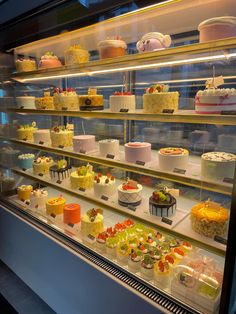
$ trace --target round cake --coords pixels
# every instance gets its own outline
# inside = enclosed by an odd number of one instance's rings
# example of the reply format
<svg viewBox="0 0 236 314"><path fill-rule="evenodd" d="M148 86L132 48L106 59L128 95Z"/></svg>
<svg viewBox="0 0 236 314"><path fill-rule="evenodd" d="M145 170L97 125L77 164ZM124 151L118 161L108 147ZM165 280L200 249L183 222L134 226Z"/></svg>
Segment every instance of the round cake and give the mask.
<svg viewBox="0 0 236 314"><path fill-rule="evenodd" d="M222 207L218 204L214 202L208 200L208 201L200 203L194 206L191 211L191 222L193 230L202 235L209 237L213 237L217 235L220 236L225 236L227 229L227 225L229 217L229 213L227 209Z"/></svg>
<svg viewBox="0 0 236 314"><path fill-rule="evenodd" d="M103 232L104 228L104 224L103 223L104 221L102 213L102 210L93 208L93 209L88 210L86 214L82 215L81 220L81 233L84 235L91 235L95 236L100 233Z"/></svg>
<svg viewBox="0 0 236 314"><path fill-rule="evenodd" d="M35 60L27 58L21 58L17 59L15 63L16 67L16 71L19 72L25 72L32 71L36 70L36 64Z"/></svg>
<svg viewBox="0 0 236 314"><path fill-rule="evenodd" d="M98 47L101 60L102 59L109 58L113 58L123 56L125 55L127 47L126 43L118 36L117 37L113 39L109 39L101 41L98 43Z"/></svg>
<svg viewBox="0 0 236 314"><path fill-rule="evenodd" d="M132 95L131 92L115 92L114 95L110 96L109 99L110 108L111 112L120 112L121 109L128 109L129 113L131 111L135 111L135 95Z"/></svg>
<svg viewBox="0 0 236 314"><path fill-rule="evenodd" d="M34 189L30 194L30 207L32 210L43 209L46 207L46 203L48 196L48 192L44 189Z"/></svg>
<svg viewBox="0 0 236 314"><path fill-rule="evenodd" d="M127 162L136 163L136 161L142 161L146 163L147 162L151 161L151 144L146 142L130 142L125 144L125 159Z"/></svg>
<svg viewBox="0 0 236 314"><path fill-rule="evenodd" d="M33 121L32 125L22 125L18 126L17 133L17 135L19 140L29 141L33 141L33 133L37 130L35 121L34 123Z"/></svg>
<svg viewBox="0 0 236 314"><path fill-rule="evenodd" d="M163 35L162 33L156 32L151 32L142 36L141 40L137 42L136 47L139 52L147 52L154 51L167 48L171 45L171 37L168 35Z"/></svg>
<svg viewBox="0 0 236 314"><path fill-rule="evenodd" d="M109 174L108 174L105 176L100 173L98 175L94 177L94 193L96 197L100 198L104 195L105 196L110 197L116 193L116 189L115 178Z"/></svg>
<svg viewBox="0 0 236 314"><path fill-rule="evenodd" d="M32 185L22 185L18 187L17 190L18 197L21 201L25 201L30 199L30 195L33 189Z"/></svg>
<svg viewBox="0 0 236 314"><path fill-rule="evenodd" d="M80 151L88 152L93 151L95 148L95 136L93 135L76 135L78 136L73 136L73 148L74 152L82 152Z"/></svg>
<svg viewBox="0 0 236 314"><path fill-rule="evenodd" d="M58 57L53 54L55 53L48 51L50 52L46 52L41 58L39 63L39 67L40 69L53 68L62 66L62 64L58 58Z"/></svg>
<svg viewBox="0 0 236 314"><path fill-rule="evenodd" d="M47 215L54 215L54 216L63 214L64 208L66 201L62 196L58 196L60 197L53 197L48 199L46 203L46 211Z"/></svg>
<svg viewBox="0 0 236 314"><path fill-rule="evenodd" d="M50 96L50 92L44 92L44 96L42 97L35 98L35 105L36 109L43 110L54 110L54 100L53 96Z"/></svg>
<svg viewBox="0 0 236 314"><path fill-rule="evenodd" d="M74 133L70 126L56 126L52 128L50 134L52 147L60 147L58 148L70 147L73 145L72 140Z"/></svg>
<svg viewBox="0 0 236 314"><path fill-rule="evenodd" d="M87 110L91 111L96 110L102 110L104 109L103 102L103 95L101 95L97 94L97 89L95 88L89 88L88 91L88 95L78 95L80 111L81 110Z"/></svg>
<svg viewBox="0 0 236 314"><path fill-rule="evenodd" d="M169 193L164 190L160 190L158 191L154 191L152 195L149 199L149 211L151 215L154 215L160 217L169 217L174 215L176 211L176 199Z"/></svg>
<svg viewBox="0 0 236 314"><path fill-rule="evenodd" d="M236 159L236 155L230 153L220 152L210 152L208 153L204 153L201 157L201 175L205 178L212 180L221 180L225 178L234 178L234 174Z"/></svg>
<svg viewBox="0 0 236 314"><path fill-rule="evenodd" d="M66 204L64 207L64 218L63 220L65 224L76 224L80 222L80 206L79 204L71 203L70 204Z"/></svg>
<svg viewBox="0 0 236 314"><path fill-rule="evenodd" d="M66 178L70 176L71 167L67 162L65 159L61 159L57 161L55 165L51 166L49 170L50 170L50 174L52 179L63 180Z"/></svg>
<svg viewBox="0 0 236 314"><path fill-rule="evenodd" d="M142 198L142 185L138 184L136 181L128 179L126 182L118 186L118 201L120 205L126 207L130 205L136 206L140 205Z"/></svg>
<svg viewBox="0 0 236 314"><path fill-rule="evenodd" d="M22 154L18 156L18 164L21 169L25 169L25 170L29 169L33 167L33 162L35 159L35 155L30 153L26 154Z"/></svg>
<svg viewBox="0 0 236 314"><path fill-rule="evenodd" d="M178 92L168 92L169 88L169 86L160 84L156 84L147 89L145 94L143 96L143 109L144 113L162 113L163 109L168 109L176 111L178 110L179 94Z"/></svg>
<svg viewBox="0 0 236 314"><path fill-rule="evenodd" d="M42 175L49 174L49 170L51 166L52 166L54 162L52 158L50 157L43 156L36 158L33 162L33 170L34 174L38 175Z"/></svg>
<svg viewBox="0 0 236 314"><path fill-rule="evenodd" d="M23 109L35 109L35 97L31 96L20 96L16 97L16 103L18 108Z"/></svg>
<svg viewBox="0 0 236 314"><path fill-rule="evenodd" d="M77 65L83 63L85 63L89 61L89 56L90 56L87 50L83 49L82 49L80 45L73 45L65 51L65 65Z"/></svg>
<svg viewBox="0 0 236 314"><path fill-rule="evenodd" d="M50 130L46 129L42 129L38 130L33 133L34 143L39 144L50 144L51 142L50 134Z"/></svg>
<svg viewBox="0 0 236 314"><path fill-rule="evenodd" d="M68 88L65 90L63 90L58 88L56 89L55 89L53 97L54 101L54 105L56 110L66 110L73 111L79 110L79 105L78 96L76 92L73 88Z"/></svg>
<svg viewBox="0 0 236 314"><path fill-rule="evenodd" d="M99 148L100 154L102 157L106 157L108 154L116 156L120 155L119 154L119 140L115 139L104 139L99 141Z"/></svg>
<svg viewBox="0 0 236 314"><path fill-rule="evenodd" d="M159 166L160 170L168 171L172 171L176 168L182 169L186 169L188 164L189 154L188 150L181 148L177 148L169 147L167 148L163 148L158 151Z"/></svg>
<svg viewBox="0 0 236 314"><path fill-rule="evenodd" d="M75 171L71 172L70 177L71 187L74 189L82 188L85 189L89 189L93 187L94 179L94 175L93 168L92 166L88 164L87 166L83 166L79 168Z"/></svg>

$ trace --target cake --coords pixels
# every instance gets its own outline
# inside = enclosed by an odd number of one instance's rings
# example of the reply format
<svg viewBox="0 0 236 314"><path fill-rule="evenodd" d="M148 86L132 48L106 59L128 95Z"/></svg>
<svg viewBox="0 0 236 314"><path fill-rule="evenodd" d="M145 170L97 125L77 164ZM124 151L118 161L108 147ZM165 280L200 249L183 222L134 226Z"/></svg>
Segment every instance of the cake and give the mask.
<svg viewBox="0 0 236 314"><path fill-rule="evenodd" d="M31 190L30 197L30 207L32 210L43 209L46 207L46 203L48 196L48 192L44 189L36 189L32 191Z"/></svg>
<svg viewBox="0 0 236 314"><path fill-rule="evenodd" d="M35 60L28 58L21 58L17 59L15 63L16 67L16 71L19 72L25 72L32 71L36 70L36 64Z"/></svg>
<svg viewBox="0 0 236 314"><path fill-rule="evenodd" d="M55 53L48 51L50 52L46 52L41 58L39 64L39 69L53 68L62 66L62 64L58 58L58 57L53 54Z"/></svg>
<svg viewBox="0 0 236 314"><path fill-rule="evenodd" d="M131 251L128 261L128 266L129 270L133 271L134 272L138 272L140 270L142 258L142 254L140 250L136 249L131 249Z"/></svg>
<svg viewBox="0 0 236 314"><path fill-rule="evenodd" d="M76 135L78 136L73 136L73 151L76 152L89 152L94 150L95 148L95 136L93 135Z"/></svg>
<svg viewBox="0 0 236 314"><path fill-rule="evenodd" d="M21 201L25 201L30 199L30 196L31 192L33 189L32 185L22 185L18 187L17 190L18 197Z"/></svg>
<svg viewBox="0 0 236 314"><path fill-rule="evenodd" d="M84 235L91 235L95 236L100 233L103 232L104 228L103 221L104 221L101 209L97 209L91 208L93 209L88 210L86 214L82 215L81 220L81 233Z"/></svg>
<svg viewBox="0 0 236 314"><path fill-rule="evenodd" d="M50 96L50 92L44 92L44 96L43 97L39 97L35 98L35 105L36 109L43 110L41 109L53 110L54 108L54 100L53 96Z"/></svg>
<svg viewBox="0 0 236 314"><path fill-rule="evenodd" d="M51 129L50 134L52 147L60 147L58 148L70 147L73 145L72 141L73 135L74 137L73 126L69 125L66 126L56 126Z"/></svg>
<svg viewBox="0 0 236 314"><path fill-rule="evenodd" d="M159 84L155 84L146 90L146 92L143 96L143 109L144 113L153 113L155 114L162 113L164 109L172 110L176 111L178 110L179 94L178 92L169 92L169 86L167 85Z"/></svg>
<svg viewBox="0 0 236 314"><path fill-rule="evenodd" d="M154 264L154 280L158 287L160 287L164 289L168 288L170 284L170 279L171 279L170 275L171 273L171 269L169 263L165 261L160 261Z"/></svg>
<svg viewBox="0 0 236 314"><path fill-rule="evenodd" d="M106 254L107 254L109 258L115 259L116 257L116 249L119 243L119 238L115 236L113 236L109 237L106 241Z"/></svg>
<svg viewBox="0 0 236 314"><path fill-rule="evenodd" d="M118 262L122 263L120 264L126 265L128 264L128 260L130 252L131 251L130 248L127 243L120 242L117 247L116 250L116 255Z"/></svg>
<svg viewBox="0 0 236 314"><path fill-rule="evenodd" d="M80 45L73 45L65 51L65 65L77 65L83 63L85 63L89 61L89 56L90 56L87 50L83 49Z"/></svg>
<svg viewBox="0 0 236 314"><path fill-rule="evenodd" d="M66 204L64 207L64 218L63 220L65 224L76 224L80 222L80 206L79 204L71 203L70 204Z"/></svg>
<svg viewBox="0 0 236 314"><path fill-rule="evenodd" d="M35 109L35 97L31 96L27 96L28 95L24 96L20 96L16 97L16 103L18 108L23 109Z"/></svg>
<svg viewBox="0 0 236 314"><path fill-rule="evenodd" d="M51 157L41 156L42 157L37 157L33 162L33 170L34 174L38 175L42 175L49 174L49 170L51 166L52 166L54 162L52 158Z"/></svg>
<svg viewBox="0 0 236 314"><path fill-rule="evenodd" d="M206 42L208 41L221 39L236 36L236 17L232 16L224 16L220 17L216 17L208 19L204 21L199 24L198 29L200 33L200 43Z"/></svg>
<svg viewBox="0 0 236 314"><path fill-rule="evenodd" d="M108 237L109 236L107 232L105 231L100 233L99 233L96 238L96 249L101 253L105 253L106 251L106 240Z"/></svg>
<svg viewBox="0 0 236 314"><path fill-rule="evenodd" d="M208 131L202 130L195 130L191 132L189 138L190 141L193 145L198 144L207 144L209 142L210 138L210 133Z"/></svg>
<svg viewBox="0 0 236 314"><path fill-rule="evenodd" d="M99 52L101 60L102 59L109 58L113 58L123 56L125 55L127 47L126 43L123 40L122 41L120 36L115 37L117 38L111 39L107 39L99 42L98 45Z"/></svg>
<svg viewBox="0 0 236 314"><path fill-rule="evenodd" d="M156 32L151 32L142 36L141 40L137 42L136 47L139 52L149 52L167 48L171 45L171 37L168 35L163 35L162 33Z"/></svg>
<svg viewBox="0 0 236 314"><path fill-rule="evenodd" d="M101 95L97 94L97 89L95 88L89 88L88 90L88 94L86 95L78 95L80 111L81 110L87 110L91 111L96 110L102 110L104 109L103 102L103 95Z"/></svg>
<svg viewBox="0 0 236 314"><path fill-rule="evenodd" d="M118 186L118 201L120 205L126 207L130 205L135 206L136 206L140 205L142 198L142 185L138 184L136 181L127 179L127 181L122 184Z"/></svg>
<svg viewBox="0 0 236 314"><path fill-rule="evenodd" d="M29 169L33 167L33 162L35 158L35 155L31 153L27 153L29 154L22 154L18 156L18 164L21 169L25 169L25 170Z"/></svg>
<svg viewBox="0 0 236 314"><path fill-rule="evenodd" d="M138 161L147 162L151 161L151 144L146 142L130 142L125 144L125 160L128 162L135 163Z"/></svg>
<svg viewBox="0 0 236 314"><path fill-rule="evenodd" d="M53 197L48 199L46 203L46 211L47 215L52 216L60 215L63 214L64 208L66 201L64 197L60 196L58 197Z"/></svg>
<svg viewBox="0 0 236 314"><path fill-rule="evenodd" d="M89 189L93 187L94 179L94 175L93 168L91 165L87 164L87 166L83 166L72 172L71 171L70 177L71 187L74 189L82 188L85 189Z"/></svg>
<svg viewBox="0 0 236 314"><path fill-rule="evenodd" d="M103 196L103 195L109 197L110 197L115 194L116 190L115 178L108 173L106 176L99 173L98 175L94 177L94 192L95 196L99 198Z"/></svg>
<svg viewBox="0 0 236 314"><path fill-rule="evenodd" d="M119 140L115 139L104 139L99 141L99 148L100 154L102 157L106 157L109 154L114 156L118 156L119 154Z"/></svg>
<svg viewBox="0 0 236 314"><path fill-rule="evenodd" d="M71 166L70 167L65 159L61 159L57 161L55 165L51 166L49 170L50 170L50 174L53 179L62 180L70 176Z"/></svg>
<svg viewBox="0 0 236 314"><path fill-rule="evenodd" d="M186 169L188 164L189 154L188 150L181 148L167 147L169 148L162 148L158 151L159 169L162 171L172 171L176 168L181 169Z"/></svg>
<svg viewBox="0 0 236 314"><path fill-rule="evenodd" d="M113 96L112 94L109 98L109 100L110 108L111 112L120 112L120 110L124 109L128 109L129 113L131 111L135 111L135 95L131 95L133 94L130 92L115 92Z"/></svg>
<svg viewBox="0 0 236 314"><path fill-rule="evenodd" d="M32 125L22 125L18 126L17 132L17 136L19 140L29 141L33 141L33 133L37 130L35 122L32 122Z"/></svg>
<svg viewBox="0 0 236 314"><path fill-rule="evenodd" d="M34 143L39 144L50 144L51 142L50 134L50 130L46 129L39 129L41 130L36 130L33 134Z"/></svg>
<svg viewBox="0 0 236 314"><path fill-rule="evenodd" d="M150 255L146 254L146 256L145 254L141 263L141 273L144 278L149 280L153 279L154 271L154 261Z"/></svg>
<svg viewBox="0 0 236 314"><path fill-rule="evenodd" d="M53 98L54 100L54 105L56 110L67 110L74 111L79 110L79 105L78 96L76 92L73 88L68 88L64 90L57 88L56 88L54 92Z"/></svg>
<svg viewBox="0 0 236 314"><path fill-rule="evenodd" d="M165 191L167 190L155 190L149 200L149 211L151 215L154 215L160 217L169 217L174 215L176 211L176 199L169 193Z"/></svg>

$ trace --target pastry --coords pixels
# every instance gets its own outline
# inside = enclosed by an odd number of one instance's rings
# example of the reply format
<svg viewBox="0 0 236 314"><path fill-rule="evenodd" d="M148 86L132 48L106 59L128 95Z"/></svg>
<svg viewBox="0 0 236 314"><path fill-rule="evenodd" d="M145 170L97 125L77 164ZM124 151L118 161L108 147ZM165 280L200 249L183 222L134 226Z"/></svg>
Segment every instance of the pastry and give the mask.
<svg viewBox="0 0 236 314"><path fill-rule="evenodd" d="M115 92L114 94L109 97L109 101L110 107L111 112L120 112L120 110L124 109L128 109L129 112L134 111L135 111L135 95L131 95L133 94L130 92Z"/></svg>
<svg viewBox="0 0 236 314"><path fill-rule="evenodd" d="M54 162L52 158L51 157L41 156L42 157L37 157L33 162L33 170L34 174L38 175L42 175L49 174L49 170L51 166L52 166Z"/></svg>
<svg viewBox="0 0 236 314"><path fill-rule="evenodd" d="M78 95L80 111L81 110L87 110L91 111L96 110L102 110L104 109L103 102L103 95L101 95L97 94L97 89L95 88L89 88L88 90L88 94L86 95Z"/></svg>
<svg viewBox="0 0 236 314"><path fill-rule="evenodd" d="M81 220L81 232L83 235L87 235L91 234L91 235L95 236L100 233L103 232L104 228L103 222L104 220L101 209L97 209L91 208L93 209L88 210L86 214L82 215Z"/></svg>
<svg viewBox="0 0 236 314"><path fill-rule="evenodd" d="M73 151L76 152L89 152L94 150L95 148L95 136L93 135L76 135L78 136L73 136Z"/></svg>
<svg viewBox="0 0 236 314"><path fill-rule="evenodd" d="M111 258L115 259L116 257L116 249L119 243L119 241L118 237L114 236L110 236L112 237L107 238L106 243L106 254Z"/></svg>
<svg viewBox="0 0 236 314"><path fill-rule="evenodd" d="M73 45L65 51L65 65L77 65L83 63L85 63L89 61L89 56L90 56L87 50L83 49L80 45Z"/></svg>
<svg viewBox="0 0 236 314"><path fill-rule="evenodd" d="M98 175L94 177L94 193L96 197L100 198L104 195L105 196L110 197L115 194L116 190L115 178L108 173L106 176L99 173Z"/></svg>
<svg viewBox="0 0 236 314"><path fill-rule="evenodd" d="M26 154L22 154L18 156L18 164L21 169L25 169L25 170L29 169L33 167L32 165L35 158L35 155L30 153Z"/></svg>
<svg viewBox="0 0 236 314"><path fill-rule="evenodd" d="M17 190L18 197L21 201L25 201L30 199L30 194L33 189L32 185L22 185L18 187Z"/></svg>
<svg viewBox="0 0 236 314"><path fill-rule="evenodd" d="M125 160L128 162L135 163L138 161L147 162L151 161L151 144L146 142L130 142L125 144Z"/></svg>
<svg viewBox="0 0 236 314"><path fill-rule="evenodd" d="M57 88L56 88L54 92L53 97L54 105L56 110L66 110L73 111L79 110L79 105L78 96L76 92L73 88L68 88L64 90Z"/></svg>
<svg viewBox="0 0 236 314"><path fill-rule="evenodd" d="M82 188L83 189L89 189L93 187L94 179L94 175L93 168L91 165L87 164L87 166L83 166L79 168L75 171L71 172L70 177L71 187L74 189Z"/></svg>
<svg viewBox="0 0 236 314"><path fill-rule="evenodd" d="M143 256L140 250L136 249L131 249L131 252L128 259L128 267L131 271L136 272L138 272L139 271L141 266L142 256Z"/></svg>
<svg viewBox="0 0 236 314"><path fill-rule="evenodd" d="M147 254L146 255L145 254L141 263L141 273L144 278L149 280L153 279L154 271L154 262L151 256Z"/></svg>
<svg viewBox="0 0 236 314"><path fill-rule="evenodd" d="M118 186L118 201L121 206L125 206L126 207L130 205L136 206L140 205L142 198L142 185L139 184L135 181L127 179L128 180L124 183Z"/></svg>
<svg viewBox="0 0 236 314"><path fill-rule="evenodd" d="M61 159L57 161L55 165L51 166L49 170L50 170L50 174L53 179L62 180L70 176L71 167L67 162L65 159Z"/></svg>
<svg viewBox="0 0 236 314"><path fill-rule="evenodd" d="M74 137L73 126L69 125L65 126L56 126L51 129L50 134L51 139L52 147L60 147L58 148L70 147L73 145L72 141L73 135Z"/></svg>
<svg viewBox="0 0 236 314"><path fill-rule="evenodd" d="M32 191L31 190L30 197L30 206L31 210L45 209L44 208L46 207L46 203L48 196L48 192L44 189L36 189Z"/></svg>
<svg viewBox="0 0 236 314"><path fill-rule="evenodd" d="M35 105L36 109L43 110L53 110L54 108L54 100L53 96L50 95L50 92L44 92L44 96L43 97L39 97L35 98Z"/></svg>
<svg viewBox="0 0 236 314"><path fill-rule="evenodd" d="M48 129L39 129L41 130L36 130L33 134L34 143L39 144L50 144L51 142L50 134L50 130Z"/></svg>
<svg viewBox="0 0 236 314"><path fill-rule="evenodd" d="M154 191L152 195L149 199L149 211L151 215L154 215L160 217L169 217L174 215L176 211L176 199L169 193L164 190L159 190L155 191Z"/></svg>
<svg viewBox="0 0 236 314"><path fill-rule="evenodd" d="M126 43L122 40L120 36L115 37L117 38L111 39L107 39L99 42L98 45L99 52L101 60L102 59L109 58L113 58L123 56L125 55L127 47Z"/></svg>
<svg viewBox="0 0 236 314"><path fill-rule="evenodd" d="M105 253L106 251L106 240L108 237L109 236L107 232L105 231L106 232L102 232L97 235L96 240L96 247L100 253Z"/></svg>
<svg viewBox="0 0 236 314"><path fill-rule="evenodd" d="M20 96L16 97L16 103L18 108L23 109L35 109L35 97L31 96L30 96L24 95L26 96Z"/></svg>
<svg viewBox="0 0 236 314"><path fill-rule="evenodd" d="M17 59L15 63L16 67L16 71L19 72L25 72L32 71L36 70L36 64L35 60L28 58L21 58Z"/></svg>
<svg viewBox="0 0 236 314"><path fill-rule="evenodd" d="M46 203L46 211L47 215L52 216L60 215L63 214L64 208L66 201L64 197L60 196L58 197L53 197L48 199Z"/></svg>
<svg viewBox="0 0 236 314"><path fill-rule="evenodd" d="M169 263L165 261L160 261L154 264L154 280L158 287L160 287L164 289L168 288L170 284L170 277L171 269Z"/></svg>
<svg viewBox="0 0 236 314"><path fill-rule="evenodd" d="M182 169L186 169L188 164L189 154L188 150L181 148L167 147L169 148L161 148L158 152L159 167L161 171L172 171L176 168Z"/></svg>
<svg viewBox="0 0 236 314"><path fill-rule="evenodd" d="M128 258L131 250L130 249L130 248L127 243L120 242L117 247L116 250L116 254L117 260L121 263L125 265L127 265L128 261Z"/></svg>
<svg viewBox="0 0 236 314"><path fill-rule="evenodd" d="M151 32L142 36L141 40L137 42L136 47L139 52L149 52L167 48L171 45L171 37L168 35L163 35L162 33L156 32Z"/></svg>
<svg viewBox="0 0 236 314"><path fill-rule="evenodd" d="M33 133L37 130L35 122L32 122L32 125L22 125L18 126L17 132L17 136L19 140L29 141L33 141Z"/></svg>
<svg viewBox="0 0 236 314"><path fill-rule="evenodd" d="M102 157L106 157L109 153L109 155L118 156L119 154L119 140L115 139L104 139L99 141L99 148L100 154Z"/></svg>
<svg viewBox="0 0 236 314"><path fill-rule="evenodd" d="M80 222L80 206L79 204L71 203L70 204L66 204L64 207L64 216L63 220L65 224L76 224Z"/></svg>
<svg viewBox="0 0 236 314"><path fill-rule="evenodd" d="M59 57L55 56L53 52L49 51L48 50L41 58L39 64L39 69L54 68L62 66L62 64L58 58Z"/></svg>

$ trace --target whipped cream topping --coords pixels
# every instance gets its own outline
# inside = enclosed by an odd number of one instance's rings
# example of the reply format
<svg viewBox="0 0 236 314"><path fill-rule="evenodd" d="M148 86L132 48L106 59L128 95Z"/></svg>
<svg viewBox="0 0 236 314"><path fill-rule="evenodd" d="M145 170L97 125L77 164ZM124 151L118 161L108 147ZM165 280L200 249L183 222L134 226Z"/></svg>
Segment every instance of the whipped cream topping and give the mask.
<svg viewBox="0 0 236 314"><path fill-rule="evenodd" d="M236 161L236 155L230 153L220 152L210 152L208 153L204 153L201 157L202 159L207 160L221 162L225 162Z"/></svg>
<svg viewBox="0 0 236 314"><path fill-rule="evenodd" d="M199 96L236 96L236 90L235 88L219 89L213 89L215 88L211 89L199 90L196 95Z"/></svg>
<svg viewBox="0 0 236 314"><path fill-rule="evenodd" d="M31 185L22 185L17 188L17 189L22 191L26 191L31 190L33 189Z"/></svg>
<svg viewBox="0 0 236 314"><path fill-rule="evenodd" d="M35 155L30 153L26 154L22 154L18 156L18 159L22 160L23 159L28 159L35 158Z"/></svg>
<svg viewBox="0 0 236 314"><path fill-rule="evenodd" d="M44 189L36 189L31 192L31 197L39 198L40 197L48 196L48 192Z"/></svg>

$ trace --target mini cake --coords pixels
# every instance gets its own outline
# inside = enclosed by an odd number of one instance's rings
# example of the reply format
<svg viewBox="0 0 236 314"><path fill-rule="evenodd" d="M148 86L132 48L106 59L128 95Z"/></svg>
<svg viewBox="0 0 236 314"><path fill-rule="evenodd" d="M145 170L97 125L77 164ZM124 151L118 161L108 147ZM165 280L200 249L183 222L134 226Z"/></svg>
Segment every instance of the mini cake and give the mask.
<svg viewBox="0 0 236 314"><path fill-rule="evenodd" d="M195 131L191 132L189 138L191 143L195 145L196 144L207 144L209 142L210 138L210 133L208 131L202 130L193 130Z"/></svg>
<svg viewBox="0 0 236 314"><path fill-rule="evenodd" d="M91 235L95 236L100 233L103 232L104 228L103 221L104 221L102 213L103 213L101 209L97 209L91 208L93 209L88 210L86 214L82 215L81 220L81 232L83 235L87 235L91 234Z"/></svg>
<svg viewBox="0 0 236 314"><path fill-rule="evenodd" d="M34 188L30 185L22 185L18 187L17 190L18 197L21 201L25 201L30 199L30 194L33 189Z"/></svg>
<svg viewBox="0 0 236 314"><path fill-rule="evenodd" d="M236 36L236 17L232 16L223 16L221 17L215 17L204 21L199 24L198 29L200 33L200 43L206 42L208 41L232 37Z"/></svg>
<svg viewBox="0 0 236 314"><path fill-rule="evenodd" d="M139 184L135 181L127 179L128 180L124 183L118 186L118 201L121 206L125 206L126 207L130 205L137 206L141 203L142 197L142 185Z"/></svg>
<svg viewBox="0 0 236 314"><path fill-rule="evenodd" d="M234 178L234 174L236 159L236 155L230 153L220 152L211 152L207 153L204 153L201 157L201 173L202 177L212 180L221 180L225 178Z"/></svg>
<svg viewBox="0 0 236 314"><path fill-rule="evenodd" d="M89 56L90 56L87 50L83 49L82 49L80 45L73 45L65 51L65 65L77 65L83 63L85 63L89 61Z"/></svg>
<svg viewBox="0 0 236 314"><path fill-rule="evenodd" d="M139 52L149 52L167 48L171 45L171 37L168 35L163 35L162 33L156 32L151 32L142 36L141 40L137 42L136 47Z"/></svg>
<svg viewBox="0 0 236 314"><path fill-rule="evenodd" d="M41 109L52 110L54 109L54 100L53 96L50 96L50 92L44 92L44 96L42 97L35 98L35 105L36 109L43 110Z"/></svg>
<svg viewBox="0 0 236 314"><path fill-rule="evenodd" d="M176 111L178 110L179 94L178 92L169 92L169 85L155 84L146 90L146 92L143 96L143 109L144 113L162 113L163 109L168 109Z"/></svg>
<svg viewBox="0 0 236 314"><path fill-rule="evenodd" d="M142 258L142 254L140 250L136 249L132 249L128 260L128 267L131 271L136 272L138 272L140 270Z"/></svg>
<svg viewBox="0 0 236 314"><path fill-rule="evenodd" d="M67 147L71 147L72 145L72 139L74 135L73 129L74 128L69 125L65 126L56 126L51 129L50 135L51 139L52 147L60 147L62 148Z"/></svg>
<svg viewBox="0 0 236 314"><path fill-rule="evenodd" d="M147 162L151 161L151 144L146 142L130 142L125 144L125 159L127 162L136 163L136 161L142 161L146 163Z"/></svg>
<svg viewBox="0 0 236 314"><path fill-rule="evenodd" d="M50 168L53 164L54 163L52 158L50 157L42 156L40 157L39 157L33 161L33 170L34 174L39 175L43 174L41 175L49 174L49 170Z"/></svg>
<svg viewBox="0 0 236 314"><path fill-rule="evenodd" d="M33 133L37 130L35 122L32 122L32 125L22 125L18 126L17 133L18 139L21 140L29 141L33 141Z"/></svg>
<svg viewBox="0 0 236 314"><path fill-rule="evenodd" d="M191 211L191 222L193 230L202 235L209 237L214 237L215 235L222 236L226 234L227 229L227 225L229 217L229 213L227 209L220 206L220 204L208 200L208 201L200 203L194 206Z"/></svg>
<svg viewBox="0 0 236 314"><path fill-rule="evenodd" d="M103 95L101 95L97 94L97 89L95 88L89 88L88 91L88 95L78 95L80 111L81 110L87 110L91 111L96 110L102 110L104 109L103 102Z"/></svg>
<svg viewBox="0 0 236 314"><path fill-rule="evenodd" d="M96 238L96 247L100 253L105 253L106 251L106 241L108 237L108 233L105 231L100 233L99 233L97 237Z"/></svg>
<svg viewBox="0 0 236 314"><path fill-rule="evenodd" d="M25 170L32 168L32 165L35 158L35 155L30 153L26 154L22 154L18 156L18 164L21 169L27 169Z"/></svg>
<svg viewBox="0 0 236 314"><path fill-rule="evenodd" d="M62 66L62 64L58 58L58 57L53 54L55 53L48 51L50 52L46 52L41 58L39 64L39 69L53 68Z"/></svg>
<svg viewBox="0 0 236 314"><path fill-rule="evenodd" d="M79 204L71 203L70 204L66 204L64 207L64 218L63 220L65 224L76 224L80 222L80 206Z"/></svg>
<svg viewBox="0 0 236 314"><path fill-rule="evenodd" d="M73 151L76 152L82 152L80 151L88 152L93 151L95 148L95 136L93 135L76 135L78 136L73 136Z"/></svg>
<svg viewBox="0 0 236 314"><path fill-rule="evenodd" d="M110 96L109 99L110 108L111 112L120 112L121 109L128 109L129 113L131 111L135 111L135 96L134 94L133 96L131 92L115 92L114 95Z"/></svg>
<svg viewBox="0 0 236 314"><path fill-rule="evenodd" d="M149 211L151 215L153 215L161 217L169 217L175 214L176 210L176 199L169 193L164 190L160 190L158 191L154 191L152 195L149 199Z"/></svg>
<svg viewBox="0 0 236 314"><path fill-rule="evenodd" d="M100 154L102 157L106 157L109 154L114 156L118 156L119 154L119 140L115 139L104 139L99 141L99 148Z"/></svg>
<svg viewBox="0 0 236 314"><path fill-rule="evenodd" d="M154 267L154 280L157 285L158 286L164 289L168 288L170 284L170 274L171 270L168 262L166 262L160 261L156 263Z"/></svg>
<svg viewBox="0 0 236 314"><path fill-rule="evenodd" d="M17 59L15 63L16 67L16 71L19 72L25 72L32 71L36 70L36 64L35 60L28 58L21 58Z"/></svg>
<svg viewBox="0 0 236 314"><path fill-rule="evenodd" d="M50 144L51 142L50 134L50 130L46 129L42 129L38 130L33 133L34 143L39 144Z"/></svg>
<svg viewBox="0 0 236 314"><path fill-rule="evenodd" d="M18 108L23 109L35 109L35 97L31 96L27 96L28 95L24 96L20 96L16 97L16 103Z"/></svg>
<svg viewBox="0 0 236 314"><path fill-rule="evenodd" d="M95 196L99 198L104 195L105 196L109 197L116 193L116 189L115 178L108 173L106 176L103 176L103 175L99 173L98 175L94 177L94 190Z"/></svg>
<svg viewBox="0 0 236 314"><path fill-rule="evenodd" d="M79 105L78 96L76 92L73 88L67 88L66 90L58 89L59 88L55 89L53 97L54 101L54 105L56 110L68 110L72 111L75 110L79 110Z"/></svg>
<svg viewBox="0 0 236 314"><path fill-rule="evenodd" d="M126 43L123 40L122 41L120 36L117 36L117 37L113 39L109 39L101 41L98 43L98 47L101 60L102 59L109 58L113 58L123 56L125 55L127 47Z"/></svg>
<svg viewBox="0 0 236 314"><path fill-rule="evenodd" d="M149 280L153 279L154 271L154 262L151 256L147 254L146 256L145 254L141 263L141 273L144 278Z"/></svg>
<svg viewBox="0 0 236 314"><path fill-rule="evenodd" d="M47 215L52 215L54 216L63 214L64 208L66 201L64 197L60 196L58 197L53 197L48 199L46 203L46 211Z"/></svg>
<svg viewBox="0 0 236 314"><path fill-rule="evenodd" d="M128 261L128 258L131 250L130 249L128 245L127 244L127 243L120 242L117 247L116 250L116 254L117 260L121 263L125 265L127 265Z"/></svg>
<svg viewBox="0 0 236 314"><path fill-rule="evenodd" d="M93 168L92 166L88 164L87 166L83 166L79 168L75 171L71 172L70 177L71 187L74 189L82 188L85 189L89 189L93 187L94 179L94 175Z"/></svg>
<svg viewBox="0 0 236 314"><path fill-rule="evenodd" d="M71 167L70 167L65 159L60 159L62 160L58 160L55 165L51 166L49 170L50 170L50 174L53 179L62 180L70 176L70 173Z"/></svg>
<svg viewBox="0 0 236 314"><path fill-rule="evenodd" d="M168 148L163 148L158 151L159 169L165 171L173 171L175 167L176 168L182 169L186 169L188 164L189 154L188 150L181 148L176 148L170 147Z"/></svg>
<svg viewBox="0 0 236 314"><path fill-rule="evenodd" d="M32 191L31 190L30 197L30 207L32 210L43 209L46 207L46 203L48 195L48 192L44 189L36 189Z"/></svg>

